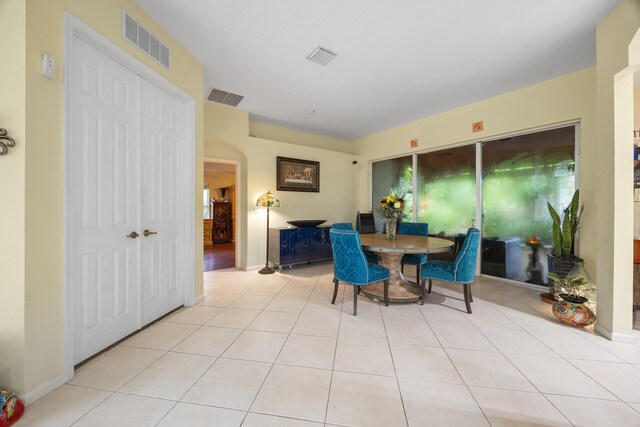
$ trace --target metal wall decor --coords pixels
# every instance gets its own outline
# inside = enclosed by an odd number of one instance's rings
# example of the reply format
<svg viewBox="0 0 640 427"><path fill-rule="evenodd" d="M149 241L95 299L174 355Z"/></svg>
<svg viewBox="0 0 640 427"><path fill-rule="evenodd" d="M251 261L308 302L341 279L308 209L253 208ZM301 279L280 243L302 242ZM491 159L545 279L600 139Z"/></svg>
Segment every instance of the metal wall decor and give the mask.
<svg viewBox="0 0 640 427"><path fill-rule="evenodd" d="M15 140L7 135L7 131L3 128L0 128L0 155L4 155L8 153L9 147L14 147L15 145Z"/></svg>

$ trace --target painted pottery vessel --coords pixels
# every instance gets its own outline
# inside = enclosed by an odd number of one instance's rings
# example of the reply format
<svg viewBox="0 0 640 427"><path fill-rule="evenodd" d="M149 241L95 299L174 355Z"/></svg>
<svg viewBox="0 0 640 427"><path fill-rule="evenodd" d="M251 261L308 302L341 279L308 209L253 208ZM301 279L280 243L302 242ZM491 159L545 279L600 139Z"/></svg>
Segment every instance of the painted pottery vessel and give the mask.
<svg viewBox="0 0 640 427"><path fill-rule="evenodd" d="M594 323L596 319L596 317L592 310L582 304L565 301L559 301L553 304L552 310L553 314L562 322L568 325L577 327L590 325Z"/></svg>

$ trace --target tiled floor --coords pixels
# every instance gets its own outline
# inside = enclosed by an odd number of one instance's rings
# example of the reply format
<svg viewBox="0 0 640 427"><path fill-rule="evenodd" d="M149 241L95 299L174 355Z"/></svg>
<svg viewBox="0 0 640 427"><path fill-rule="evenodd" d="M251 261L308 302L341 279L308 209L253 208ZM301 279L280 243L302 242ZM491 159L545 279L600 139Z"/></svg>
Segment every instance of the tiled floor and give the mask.
<svg viewBox="0 0 640 427"><path fill-rule="evenodd" d="M358 317L352 317L352 292L342 289L336 305L331 305L332 264L314 264L267 276L230 270L205 273L205 301L198 306L182 310L143 331L78 370L73 381L28 407L18 426L345 426L556 426L640 426L640 331L636 331L638 345L612 343L586 330L562 326L534 291L479 277L474 286L473 315L465 313L460 288L437 284L424 307L416 304L384 306L360 296Z"/></svg>

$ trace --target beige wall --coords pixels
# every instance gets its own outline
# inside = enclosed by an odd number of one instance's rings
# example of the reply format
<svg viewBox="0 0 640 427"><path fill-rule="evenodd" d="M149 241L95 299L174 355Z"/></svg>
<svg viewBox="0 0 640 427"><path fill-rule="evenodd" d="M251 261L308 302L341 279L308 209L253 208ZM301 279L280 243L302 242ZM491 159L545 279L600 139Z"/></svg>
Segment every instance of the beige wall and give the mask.
<svg viewBox="0 0 640 427"><path fill-rule="evenodd" d="M25 83L26 7L23 0L2 0L0 5L0 49L2 56L0 67L0 128L5 128L10 136L16 140L16 146L9 149L9 153L0 157L0 308L3 317L0 323L0 385L13 387L19 391L25 391L24 359L25 355L25 256L25 162L27 150L25 134Z"/></svg>
<svg viewBox="0 0 640 427"><path fill-rule="evenodd" d="M225 188L235 186L235 173L204 173L204 183L208 185L210 190L210 197L220 201L230 198L230 196L227 192L223 199L218 189L221 188Z"/></svg>
<svg viewBox="0 0 640 427"><path fill-rule="evenodd" d="M636 0L623 0L614 10L597 25L597 80L596 84L597 98L597 162L598 182L596 203L598 207L597 249L598 267L597 275L598 319L596 330L606 336L611 337L613 333L630 336L631 332L631 306L633 213L631 145L617 148L614 142L614 75L623 69L628 65L628 47L633 37L640 26L640 3ZM630 138L632 129L627 130Z"/></svg>
<svg viewBox="0 0 640 427"><path fill-rule="evenodd" d="M37 396L40 388L51 382L59 381L63 373L64 348L63 329L64 291L64 220L63 75L65 67L63 52L63 13L67 11L91 27L193 97L196 103L196 169L193 179L195 188L202 188L203 70L201 65L131 0L27 0L26 5L26 31L20 28L19 12L10 11L16 18L8 28L3 9L3 32L14 27L15 35L1 38L3 54L7 48L12 53L16 45L15 72L22 74L22 93L17 95L16 105L24 105L25 134L16 133L20 140L20 148L9 163L4 163L0 174L4 174L7 166L17 167L12 190L20 194L2 195L2 201L24 198L24 203L9 204L17 211L10 213L23 219L9 223L12 229L2 233L4 244L25 255L12 260L10 270L16 286L24 291L24 330L25 348L24 382L12 380L4 385ZM166 70L121 37L121 12L123 8L171 48L173 65L172 70ZM40 75L40 57L44 53L54 56L58 63L58 74L53 80ZM196 233L197 247L202 248L202 223L200 216L201 192L196 192ZM197 272L202 270L202 252L194 248L196 254L195 267ZM2 8L15 9L20 1L11 0L2 2ZM202 275L196 274L196 294L202 294ZM16 84L11 93L20 87L20 79L17 74L8 84ZM23 349L10 350L10 359L15 359ZM19 126L19 113L7 127ZM46 181L48 192L40 191ZM46 215L41 214L43 205L47 210ZM26 33L26 46L24 40L19 41ZM21 62L25 65L20 72Z"/></svg>
<svg viewBox="0 0 640 427"><path fill-rule="evenodd" d="M353 153L353 145L343 140L328 137L278 126L256 121L249 121L249 135L253 137L278 141L294 144L326 149L346 153Z"/></svg>
<svg viewBox="0 0 640 427"><path fill-rule="evenodd" d="M240 161L242 187L237 196L245 204L237 213L238 220L245 223L240 225L242 235L236 236L240 241L242 266L248 268L264 265L266 253L266 219L264 210L254 208L259 195L269 190L276 194L283 206L271 210L270 223L272 227L287 226L286 220L299 219L326 219L328 224L345 221L353 222L357 196L353 192L358 186L358 165L351 164L358 156L311 146L321 138L310 134L296 133L299 138L296 144L249 136L249 121L247 112L211 103L205 103L205 157ZM320 162L320 193L276 191L276 156L292 157Z"/></svg>

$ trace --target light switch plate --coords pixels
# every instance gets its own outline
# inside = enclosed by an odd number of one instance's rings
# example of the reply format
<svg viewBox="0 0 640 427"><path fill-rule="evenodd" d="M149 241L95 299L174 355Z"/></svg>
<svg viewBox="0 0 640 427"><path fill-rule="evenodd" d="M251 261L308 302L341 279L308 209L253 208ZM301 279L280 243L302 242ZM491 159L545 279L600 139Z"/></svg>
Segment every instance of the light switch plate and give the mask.
<svg viewBox="0 0 640 427"><path fill-rule="evenodd" d="M42 58L42 65L41 74L54 80L56 73L56 59L53 57L43 53Z"/></svg>

